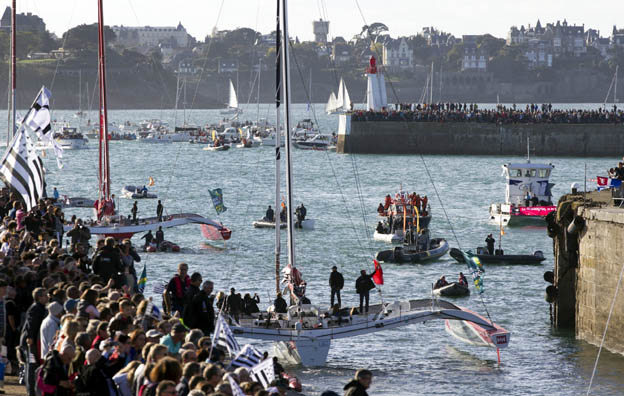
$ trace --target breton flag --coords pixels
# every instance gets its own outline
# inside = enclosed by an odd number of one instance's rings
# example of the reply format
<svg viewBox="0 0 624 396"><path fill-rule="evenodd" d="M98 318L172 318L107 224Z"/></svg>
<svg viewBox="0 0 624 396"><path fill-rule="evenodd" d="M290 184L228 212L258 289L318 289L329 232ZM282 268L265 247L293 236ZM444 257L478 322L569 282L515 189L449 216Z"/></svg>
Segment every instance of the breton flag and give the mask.
<svg viewBox="0 0 624 396"><path fill-rule="evenodd" d="M19 193L23 200L28 211L37 205L38 201L44 194L44 168L41 160L36 153L27 131L21 128L15 136L6 151L0 163L0 179Z"/></svg>
<svg viewBox="0 0 624 396"><path fill-rule="evenodd" d="M221 314L219 314L217 321L215 330L212 342L212 345L221 345L227 349L231 356L236 356L241 350L240 346L236 340L232 332L227 323Z"/></svg>
<svg viewBox="0 0 624 396"><path fill-rule="evenodd" d="M51 118L49 109L49 105L51 94L49 90L43 85L31 108L24 119L23 124L31 128L38 136L42 140L46 140L53 135L49 133L51 130Z"/></svg>
<svg viewBox="0 0 624 396"><path fill-rule="evenodd" d="M251 368L255 366L261 362L263 357L262 353L252 346L247 343L231 362L230 366L236 368L240 367Z"/></svg>
<svg viewBox="0 0 624 396"><path fill-rule="evenodd" d="M622 181L618 179L615 179L607 177L597 176L596 180L598 186L598 190L600 190L608 188L614 188L619 187L622 185Z"/></svg>
<svg viewBox="0 0 624 396"><path fill-rule="evenodd" d="M213 204L218 215L226 211L228 209L224 206L223 201L223 193L221 188L216 188L218 189L209 190L209 193L211 197Z"/></svg>
<svg viewBox="0 0 624 396"><path fill-rule="evenodd" d="M261 384L265 389L269 387L270 383L274 380L275 376L273 362L270 358L263 361L249 370L250 377Z"/></svg>
<svg viewBox="0 0 624 396"><path fill-rule="evenodd" d="M245 392L241 389L239 385L229 372L225 377L228 381L230 385L232 396L245 396Z"/></svg>

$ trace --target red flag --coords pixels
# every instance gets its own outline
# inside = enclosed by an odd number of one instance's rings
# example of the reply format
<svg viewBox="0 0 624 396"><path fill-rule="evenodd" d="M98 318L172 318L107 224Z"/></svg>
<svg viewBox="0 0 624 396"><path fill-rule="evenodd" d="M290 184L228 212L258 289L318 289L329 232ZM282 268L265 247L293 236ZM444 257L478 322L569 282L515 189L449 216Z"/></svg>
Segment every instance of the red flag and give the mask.
<svg viewBox="0 0 624 396"><path fill-rule="evenodd" d="M381 266L377 260L374 260L374 263L375 271L372 278L376 285L382 285L384 284L383 277L383 271Z"/></svg>

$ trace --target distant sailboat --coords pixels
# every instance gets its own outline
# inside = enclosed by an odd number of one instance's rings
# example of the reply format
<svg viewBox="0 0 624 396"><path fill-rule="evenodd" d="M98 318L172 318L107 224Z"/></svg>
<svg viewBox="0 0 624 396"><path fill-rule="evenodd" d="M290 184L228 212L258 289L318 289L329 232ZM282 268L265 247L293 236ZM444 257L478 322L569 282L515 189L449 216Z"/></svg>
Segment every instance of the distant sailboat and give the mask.
<svg viewBox="0 0 624 396"><path fill-rule="evenodd" d="M332 92L326 105L326 110L327 114L343 113L351 110L351 100L345 83L342 77L339 84L338 93L337 97L332 90Z"/></svg>
<svg viewBox="0 0 624 396"><path fill-rule="evenodd" d="M229 97L228 108L221 110L220 114L235 114L237 115L242 113L242 109L239 108L236 91L233 84L232 80L230 78L229 84L230 88L229 89Z"/></svg>

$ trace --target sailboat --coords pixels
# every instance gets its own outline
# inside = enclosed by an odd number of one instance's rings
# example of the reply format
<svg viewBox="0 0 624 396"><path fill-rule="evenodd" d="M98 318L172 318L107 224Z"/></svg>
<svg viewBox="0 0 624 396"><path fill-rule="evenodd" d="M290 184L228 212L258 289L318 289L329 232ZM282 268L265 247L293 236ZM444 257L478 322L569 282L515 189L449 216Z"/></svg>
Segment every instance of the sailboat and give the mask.
<svg viewBox="0 0 624 396"><path fill-rule="evenodd" d="M332 90L328 101L325 108L327 114L333 114L344 113L350 111L352 106L351 100L345 83L343 79L341 78L338 89L338 95L336 96Z"/></svg>
<svg viewBox="0 0 624 396"><path fill-rule="evenodd" d="M130 238L136 233L144 232L150 230L156 230L160 227L167 228L192 223L204 225L216 231L214 234L219 235L225 240L230 239L231 231L220 223L197 214L187 213L167 215L160 218L156 217L141 219L138 223L134 223L122 216L115 214L113 200L110 193L111 179L110 171L108 130L109 126L107 114L106 67L105 53L106 45L103 31L104 29L103 0L98 0L98 37L99 41L98 56L99 91L99 138L98 199L96 206L98 213L97 219L85 224L92 234L110 236L117 239ZM72 225L65 226L66 231L71 230Z"/></svg>
<svg viewBox="0 0 624 396"><path fill-rule="evenodd" d="M445 301L431 299L400 301L372 305L366 314L352 314L346 312L346 316L335 317L317 306L302 303L306 286L296 265L292 206L293 200L293 178L291 152L292 137L287 132L285 149L287 201L288 264L284 270L280 272L280 235L279 216L276 216L275 238L276 292L280 290L279 272L284 273L284 279L293 304L284 315L272 312L234 318L230 317L225 318L232 324L230 328L235 335L242 337L276 342L275 351L280 359L309 366L323 366L327 359L332 340L373 333L410 324L439 319L473 323L480 331L465 336L476 343L481 343L498 348L506 347L509 342L509 332L473 312ZM288 44L287 0L278 0L278 25L277 29L278 67L276 86L277 125L281 124L279 114L283 103L284 130L290 130L290 94ZM280 195L279 165L281 154L279 146L276 146L276 207L279 207ZM348 311L345 307L342 311Z"/></svg>
<svg viewBox="0 0 624 396"><path fill-rule="evenodd" d="M230 78L229 83L229 99L227 108L220 111L221 114L225 115L229 115L233 114L235 115L242 114L243 110L239 108L236 91L233 84L232 80Z"/></svg>

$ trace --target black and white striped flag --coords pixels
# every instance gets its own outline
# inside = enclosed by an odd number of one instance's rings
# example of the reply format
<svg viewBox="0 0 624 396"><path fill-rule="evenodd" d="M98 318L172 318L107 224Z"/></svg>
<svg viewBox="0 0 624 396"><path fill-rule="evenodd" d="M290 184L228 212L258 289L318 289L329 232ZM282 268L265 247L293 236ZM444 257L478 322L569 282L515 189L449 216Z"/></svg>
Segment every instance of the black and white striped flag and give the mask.
<svg viewBox="0 0 624 396"><path fill-rule="evenodd" d="M231 362L231 367L237 368L240 367L250 368L255 366L262 361L263 354L251 345L246 344L242 349Z"/></svg>
<svg viewBox="0 0 624 396"><path fill-rule="evenodd" d="M213 345L219 345L225 347L228 351L231 356L235 356L239 353L241 349L232 332L227 323L221 314L219 314L217 322L213 339ZM214 342L216 337L216 343Z"/></svg>
<svg viewBox="0 0 624 396"><path fill-rule="evenodd" d="M270 383L274 380L275 376L274 371L273 360L269 358L263 361L250 369L250 377L254 379L257 382L261 383L265 389L269 387Z"/></svg>
<svg viewBox="0 0 624 396"><path fill-rule="evenodd" d="M40 139L48 138L51 137L51 118L49 109L49 105L51 94L49 90L43 86L40 91L31 108L24 119L23 124L29 127L37 134Z"/></svg>
<svg viewBox="0 0 624 396"><path fill-rule="evenodd" d="M245 396L244 392L236 381L229 372L228 374L225 375L225 376L229 383L231 388L232 396Z"/></svg>
<svg viewBox="0 0 624 396"><path fill-rule="evenodd" d="M7 149L0 163L0 179L19 193L23 200L27 211L37 205L38 201L44 194L44 170L42 161L38 156L27 132L22 127L14 137Z"/></svg>

